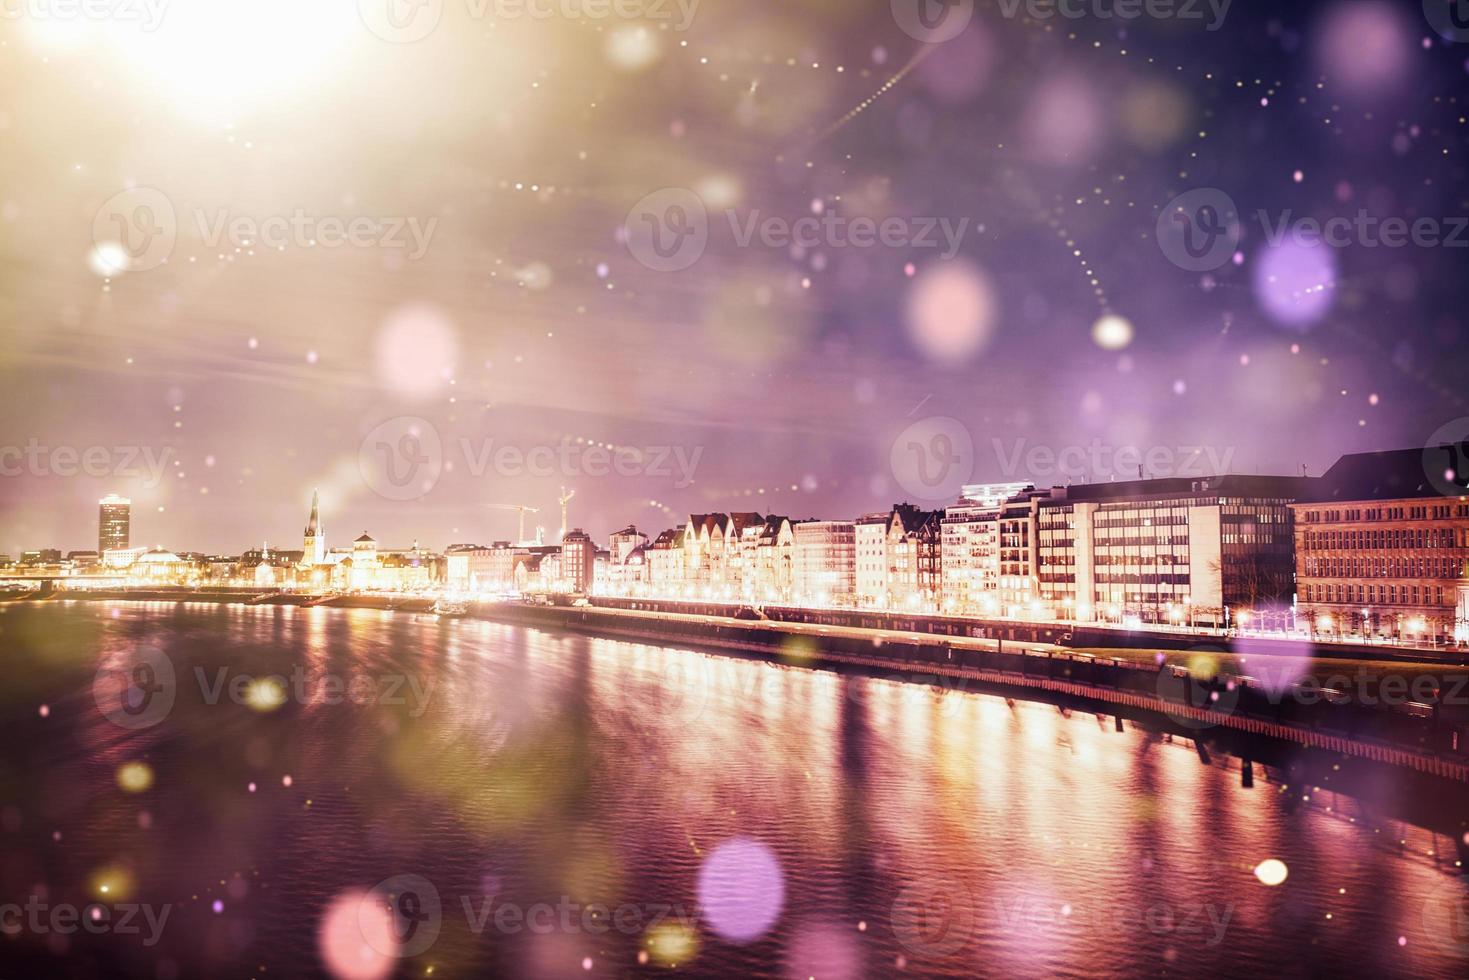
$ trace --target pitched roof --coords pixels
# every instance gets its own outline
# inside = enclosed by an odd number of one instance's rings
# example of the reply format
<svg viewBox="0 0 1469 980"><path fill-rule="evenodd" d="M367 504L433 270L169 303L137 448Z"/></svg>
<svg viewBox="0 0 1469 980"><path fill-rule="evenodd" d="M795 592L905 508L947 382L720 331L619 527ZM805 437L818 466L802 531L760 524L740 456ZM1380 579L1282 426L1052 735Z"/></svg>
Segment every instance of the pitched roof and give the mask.
<svg viewBox="0 0 1469 980"><path fill-rule="evenodd" d="M1464 460L1461 447L1444 446L1421 449L1401 449L1344 455L1317 481L1312 493L1301 501L1317 503L1337 501L1417 498L1440 496L1440 491L1430 477L1430 467L1441 466L1445 469L1469 470L1469 460ZM1457 474L1461 482L1469 473Z"/></svg>

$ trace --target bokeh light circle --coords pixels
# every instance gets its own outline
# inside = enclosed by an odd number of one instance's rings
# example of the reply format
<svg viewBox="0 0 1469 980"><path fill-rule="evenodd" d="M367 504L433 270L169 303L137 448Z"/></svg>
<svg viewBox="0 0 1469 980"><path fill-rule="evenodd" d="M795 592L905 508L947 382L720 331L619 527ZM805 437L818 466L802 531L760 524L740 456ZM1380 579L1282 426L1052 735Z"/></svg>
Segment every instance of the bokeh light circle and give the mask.
<svg viewBox="0 0 1469 980"><path fill-rule="evenodd" d="M1278 324L1299 331L1306 331L1329 312L1334 302L1337 274L1337 260L1333 249L1322 242L1314 242L1288 235L1274 243L1266 245L1255 259L1253 283L1256 299L1268 316Z"/></svg>
<svg viewBox="0 0 1469 980"><path fill-rule="evenodd" d="M982 270L965 261L948 261L925 269L912 281L907 303L907 326L910 338L921 353L931 361L946 365L963 364L989 344L995 330L999 307L990 279Z"/></svg>
<svg viewBox="0 0 1469 980"><path fill-rule="evenodd" d="M741 944L753 942L765 934L779 918L783 909L785 893L784 876L776 855L766 844L748 837L734 837L718 845L706 855L698 876L697 891L700 905L710 928L724 939Z"/></svg>
<svg viewBox="0 0 1469 980"><path fill-rule="evenodd" d="M1261 883L1274 888L1284 883L1288 876L1288 866L1282 861L1275 858L1270 858L1262 861L1255 867L1254 874Z"/></svg>
<svg viewBox="0 0 1469 980"><path fill-rule="evenodd" d="M329 903L318 926L318 953L327 972L336 980L383 980L393 972L397 964L397 957L381 950L394 948L394 925L392 912L369 892L354 890L340 894Z"/></svg>
<svg viewBox="0 0 1469 980"><path fill-rule="evenodd" d="M1093 325L1091 333L1094 343L1103 349L1111 351L1123 350L1132 343L1135 331L1130 321L1123 317L1113 314L1108 314L1099 318Z"/></svg>

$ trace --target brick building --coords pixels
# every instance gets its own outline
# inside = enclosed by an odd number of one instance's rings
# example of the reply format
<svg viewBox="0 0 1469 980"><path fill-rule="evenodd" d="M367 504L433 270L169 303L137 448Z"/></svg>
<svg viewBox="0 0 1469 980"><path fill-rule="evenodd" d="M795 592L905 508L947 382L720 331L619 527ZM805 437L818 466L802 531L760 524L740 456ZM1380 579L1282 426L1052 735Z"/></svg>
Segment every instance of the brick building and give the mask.
<svg viewBox="0 0 1469 980"><path fill-rule="evenodd" d="M1294 504L1298 614L1320 635L1361 634L1416 641L1457 639L1468 643L1469 581L1465 576L1469 550L1469 496L1445 497L1426 474L1423 450L1413 449L1348 455L1341 458L1321 479L1311 497Z"/></svg>

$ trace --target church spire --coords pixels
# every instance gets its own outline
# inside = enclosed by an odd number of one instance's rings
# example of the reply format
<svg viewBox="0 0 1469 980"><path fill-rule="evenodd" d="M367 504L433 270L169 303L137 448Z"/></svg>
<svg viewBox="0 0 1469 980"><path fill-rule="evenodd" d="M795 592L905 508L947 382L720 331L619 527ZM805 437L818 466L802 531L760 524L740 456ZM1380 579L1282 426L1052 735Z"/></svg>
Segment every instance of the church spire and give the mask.
<svg viewBox="0 0 1469 980"><path fill-rule="evenodd" d="M319 513L319 490L313 490L312 504L309 519L304 532L304 545L302 564L308 566L320 565L326 561L325 537Z"/></svg>
<svg viewBox="0 0 1469 980"><path fill-rule="evenodd" d="M320 534L319 506L319 490L313 489L313 495L310 516L304 532L305 536L312 537Z"/></svg>

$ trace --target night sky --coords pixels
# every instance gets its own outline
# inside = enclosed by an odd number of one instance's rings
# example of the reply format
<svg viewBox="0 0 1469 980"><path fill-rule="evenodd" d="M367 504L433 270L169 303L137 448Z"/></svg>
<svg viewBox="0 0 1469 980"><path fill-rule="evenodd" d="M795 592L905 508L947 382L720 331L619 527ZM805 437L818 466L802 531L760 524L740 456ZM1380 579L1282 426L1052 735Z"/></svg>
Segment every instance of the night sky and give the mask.
<svg viewBox="0 0 1469 980"><path fill-rule="evenodd" d="M631 521L652 535L692 512L741 510L845 518L969 482L1024 480L1046 485L1136 476L1110 449L1136 446L1151 474L1323 472L1341 453L1423 445L1440 430L1467 435L1469 196L1465 166L1469 44L1438 36L1419 2L1245 3L1169 19L1059 16L1045 4L1006 0L947 8L964 29L937 44L912 37L913 3L700 1L685 30L672 0L640 19L478 16L479 0L444 0L438 27L410 44L389 38L374 4L177 0L158 23L56 23L32 15L0 21L0 447L44 446L43 464L0 458L0 551L96 547L96 499L112 490L134 498L133 543L232 554L261 542L298 549L313 487L321 487L328 544L340 547L366 528L387 547L512 538L519 503L554 534L559 487L575 489L570 521L600 536ZM705 248L687 269L653 269L642 236L646 208L693 198L703 208ZM549 472L490 461L498 448L558 447L566 439L640 450L639 472L598 475L556 459ZM743 238L751 221L892 219L893 241L858 246L823 227L814 246ZM298 213L327 239L331 220L377 226L389 240L329 247L293 230L278 247L228 230ZM1239 245L1195 262L1157 228L1213 221L1195 207L1211 187L1236 209L1218 216ZM371 470L378 444L427 454L423 482L401 488ZM1339 245L1268 237L1277 226L1342 217L1358 222ZM1389 246L1362 231L1358 216L1431 230L1444 243ZM916 444L951 463L932 485L896 461ZM106 449L108 472L69 474L57 447ZM699 227L697 210L659 211L672 228Z"/></svg>

